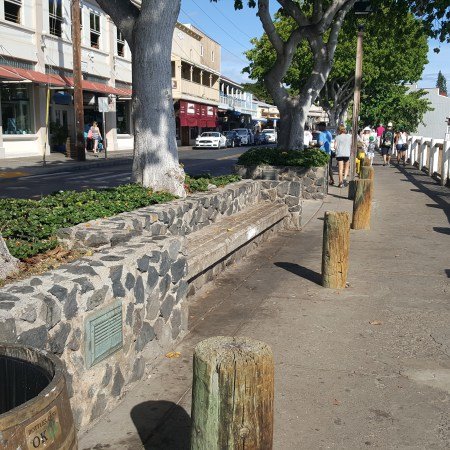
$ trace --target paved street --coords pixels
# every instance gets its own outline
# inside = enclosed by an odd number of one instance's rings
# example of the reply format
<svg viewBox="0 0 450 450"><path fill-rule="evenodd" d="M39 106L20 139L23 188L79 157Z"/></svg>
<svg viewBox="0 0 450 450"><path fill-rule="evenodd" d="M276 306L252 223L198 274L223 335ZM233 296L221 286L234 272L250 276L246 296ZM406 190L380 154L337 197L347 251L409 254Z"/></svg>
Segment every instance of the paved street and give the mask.
<svg viewBox="0 0 450 450"><path fill-rule="evenodd" d="M347 190L332 187L321 209L301 232L284 232L260 248L258 252L219 277L214 286L190 303L190 333L177 349L182 355L177 359L160 358L135 389L128 393L121 405L105 417L87 433L80 436L80 449L89 450L109 448L117 450L161 449L180 450L189 448L190 414L193 348L201 340L214 335L243 335L262 340L272 347L275 358L275 427L274 450L321 449L450 449L450 378L449 241L450 191L414 168L390 168L377 165L371 231L351 231L349 287L343 290L324 289L320 286L323 216L324 210L351 211L352 204L347 198Z"/></svg>
<svg viewBox="0 0 450 450"><path fill-rule="evenodd" d="M29 198L36 198L60 190L74 190L90 188L103 188L115 186L130 182L131 156L124 158L112 158L106 162L117 164L101 166L101 160L87 162L86 167L80 170L79 165L71 161L66 164L62 163L55 167L50 164L47 168L50 172L43 168L36 169L35 167L20 166L20 162L15 165L14 170L9 171L9 177L0 178L0 197ZM227 174L232 172L232 168L240 154L246 151L250 147L242 147L217 150L203 150L182 149L179 154L181 163L183 163L186 173L193 175L208 173L215 175ZM95 163L95 167L89 165Z"/></svg>

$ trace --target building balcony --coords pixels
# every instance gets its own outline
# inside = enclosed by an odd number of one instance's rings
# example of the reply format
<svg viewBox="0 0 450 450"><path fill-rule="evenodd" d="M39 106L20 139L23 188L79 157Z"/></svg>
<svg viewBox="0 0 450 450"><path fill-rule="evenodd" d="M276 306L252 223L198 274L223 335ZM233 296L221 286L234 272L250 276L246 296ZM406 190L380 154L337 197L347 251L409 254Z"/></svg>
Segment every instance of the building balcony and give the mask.
<svg viewBox="0 0 450 450"><path fill-rule="evenodd" d="M173 95L174 99L178 99L182 98L187 100L203 102L207 102L217 104L219 103L219 92L218 88L211 87L203 85L199 83L193 82L183 79L176 79L172 78Z"/></svg>
<svg viewBox="0 0 450 450"><path fill-rule="evenodd" d="M224 109L233 109L248 114L256 114L257 110L257 105L252 102L221 94L220 97L220 107Z"/></svg>

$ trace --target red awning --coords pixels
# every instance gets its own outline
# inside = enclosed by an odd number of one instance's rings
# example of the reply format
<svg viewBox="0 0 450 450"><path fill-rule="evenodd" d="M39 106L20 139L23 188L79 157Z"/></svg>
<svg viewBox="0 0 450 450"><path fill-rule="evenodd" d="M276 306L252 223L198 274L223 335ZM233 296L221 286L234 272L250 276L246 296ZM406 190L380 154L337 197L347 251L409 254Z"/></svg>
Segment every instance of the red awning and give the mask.
<svg viewBox="0 0 450 450"><path fill-rule="evenodd" d="M39 72L31 70L0 65L0 77L7 78L13 80L28 80L37 83L54 85L55 86L60 86L62 87L66 85L62 78L58 75L52 74L46 74Z"/></svg>
<svg viewBox="0 0 450 450"><path fill-rule="evenodd" d="M41 84L47 84L59 87L73 87L74 82L72 77L64 77L54 74L46 74L36 71L12 67L0 65L0 78L17 81L26 80ZM132 91L130 90L112 87L98 82L83 80L82 83L82 90L106 94L112 94L120 96L132 96Z"/></svg>

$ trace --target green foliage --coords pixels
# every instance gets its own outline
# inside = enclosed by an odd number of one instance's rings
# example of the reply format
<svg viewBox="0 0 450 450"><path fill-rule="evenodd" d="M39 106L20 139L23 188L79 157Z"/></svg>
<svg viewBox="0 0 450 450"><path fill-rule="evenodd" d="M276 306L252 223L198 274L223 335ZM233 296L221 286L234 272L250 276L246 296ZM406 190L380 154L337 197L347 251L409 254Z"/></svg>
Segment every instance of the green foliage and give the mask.
<svg viewBox="0 0 450 450"><path fill-rule="evenodd" d="M241 180L241 177L237 175L230 175L216 176L216 177L206 174L207 175L193 176L186 175L185 187L188 192L204 191L208 191L208 185L212 184L218 187L222 187L228 184L236 182Z"/></svg>
<svg viewBox="0 0 450 450"><path fill-rule="evenodd" d="M430 103L424 96L426 92L422 90L410 91L406 86L392 85L387 85L366 95L362 102L360 114L361 118L361 124L375 124L380 122L385 124L391 121L396 129L403 129L411 133L416 130L424 115L427 111L431 110Z"/></svg>
<svg viewBox="0 0 450 450"><path fill-rule="evenodd" d="M439 88L439 93L444 95L447 94L447 90L446 79L444 75L443 75L441 71L439 71L436 84L436 87Z"/></svg>
<svg viewBox="0 0 450 450"><path fill-rule="evenodd" d="M320 167L325 165L329 160L329 155L319 149L311 148L303 150L284 150L272 147L268 147L264 148L260 147L250 149L238 158L238 164L246 166L262 165L285 166L295 166L308 168L313 167Z"/></svg>
<svg viewBox="0 0 450 450"><path fill-rule="evenodd" d="M95 190L91 189L81 192L70 191L60 192L44 197L40 200L12 199L0 199L0 231L12 255L20 259L26 258L53 248L58 244L54 236L58 229L71 226L91 220L114 215L123 212L158 203L166 202L176 198L171 194L160 192L155 193L139 185L129 184L106 190Z"/></svg>

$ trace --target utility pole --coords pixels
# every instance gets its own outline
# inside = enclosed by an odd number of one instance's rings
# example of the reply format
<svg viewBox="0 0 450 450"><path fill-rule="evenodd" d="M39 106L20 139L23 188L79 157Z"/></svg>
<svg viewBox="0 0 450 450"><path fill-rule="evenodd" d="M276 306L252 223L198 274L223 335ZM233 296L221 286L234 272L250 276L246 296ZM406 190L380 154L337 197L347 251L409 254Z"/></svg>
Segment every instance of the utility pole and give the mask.
<svg viewBox="0 0 450 450"><path fill-rule="evenodd" d="M356 159L358 135L360 104L362 77L363 47L363 34L364 36L363 26L358 26L357 41L356 66L355 69L355 84L354 93L352 127L352 143L350 163L350 180L354 180L356 167Z"/></svg>
<svg viewBox="0 0 450 450"><path fill-rule="evenodd" d="M72 35L73 65L74 93L74 104L75 126L76 137L75 140L75 152L70 155L79 161L83 161L86 159L84 143L84 119L83 100L82 81L81 58L81 34L80 11L80 5L79 0L71 0Z"/></svg>

